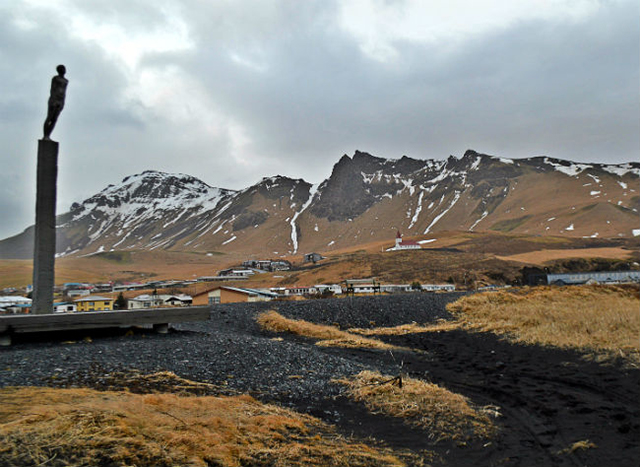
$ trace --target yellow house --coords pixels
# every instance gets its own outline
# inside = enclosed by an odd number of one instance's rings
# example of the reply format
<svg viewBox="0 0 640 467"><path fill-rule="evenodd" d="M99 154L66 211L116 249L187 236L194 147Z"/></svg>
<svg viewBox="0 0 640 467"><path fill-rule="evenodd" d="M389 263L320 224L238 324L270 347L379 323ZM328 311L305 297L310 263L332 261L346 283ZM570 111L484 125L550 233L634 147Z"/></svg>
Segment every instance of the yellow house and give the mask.
<svg viewBox="0 0 640 467"><path fill-rule="evenodd" d="M110 298L98 296L90 296L83 297L74 301L76 303L78 312L105 311L109 311L113 310L113 306L114 300Z"/></svg>

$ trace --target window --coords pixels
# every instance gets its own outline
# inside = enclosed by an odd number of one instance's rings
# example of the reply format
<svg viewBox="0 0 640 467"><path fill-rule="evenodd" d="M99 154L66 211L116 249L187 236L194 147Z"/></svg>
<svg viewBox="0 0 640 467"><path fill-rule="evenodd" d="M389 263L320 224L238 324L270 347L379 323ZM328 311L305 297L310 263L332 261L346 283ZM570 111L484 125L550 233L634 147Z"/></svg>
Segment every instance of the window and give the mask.
<svg viewBox="0 0 640 467"><path fill-rule="evenodd" d="M220 302L220 297L209 297L209 305L219 304Z"/></svg>

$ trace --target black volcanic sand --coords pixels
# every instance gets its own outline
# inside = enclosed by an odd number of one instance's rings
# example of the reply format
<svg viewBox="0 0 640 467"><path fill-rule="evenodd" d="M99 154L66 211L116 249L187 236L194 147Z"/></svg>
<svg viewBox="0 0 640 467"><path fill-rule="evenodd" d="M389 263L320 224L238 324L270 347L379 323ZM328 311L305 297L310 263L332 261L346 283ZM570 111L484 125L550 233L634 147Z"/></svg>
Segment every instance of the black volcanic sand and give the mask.
<svg viewBox="0 0 640 467"><path fill-rule="evenodd" d="M424 352L391 352L317 347L313 340L287 335L277 335L260 330L254 319L258 312L276 308L284 316L326 324L338 324L341 328L391 326L412 322L425 323L451 318L444 306L460 294L409 294L405 295L270 303L221 305L214 308L210 322L177 325L168 335L155 335L148 330L105 332L68 335L53 334L20 340L11 347L0 349L0 386L24 385L118 387L118 374L169 370L186 379L214 383L221 393L248 392L260 400L279 403L316 416L335 425L343 435L375 439L393 448L436 452L439 458L432 465L471 466L635 466L640 464L640 371L615 362L604 365L587 361L577 352L508 343L491 334L456 331L380 337L384 341ZM425 432L392 418L367 412L362 405L348 400L332 379L355 374L365 369L396 375L401 371L408 376L432 382L468 397L475 405L498 405L501 416L496 421L500 433L489 443L481 441L464 446L449 442L435 443ZM566 452L577 441L588 441L597 447Z"/></svg>

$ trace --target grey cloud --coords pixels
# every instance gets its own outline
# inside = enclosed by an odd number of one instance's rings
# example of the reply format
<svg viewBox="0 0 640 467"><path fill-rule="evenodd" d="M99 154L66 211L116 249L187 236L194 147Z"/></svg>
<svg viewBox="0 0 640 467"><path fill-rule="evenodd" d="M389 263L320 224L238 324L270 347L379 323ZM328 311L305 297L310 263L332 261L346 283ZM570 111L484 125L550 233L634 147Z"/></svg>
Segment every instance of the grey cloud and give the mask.
<svg viewBox="0 0 640 467"><path fill-rule="evenodd" d="M129 77L94 43L70 36L63 19L31 12L39 27L30 31L14 28L10 15L0 15L0 41L4 46L0 66L6 91L0 92L0 136L3 146L0 158L3 167L17 166L18 170L3 170L0 178L3 188L0 215L9 220L0 229L0 237L15 233L32 221L35 173L35 140L40 137L50 78L58 61L67 65L70 82L67 106L53 135L61 141L60 180L60 210L131 174L147 169L189 173L216 187L242 188L265 176L280 174L320 182L342 154L361 149L386 157L443 158L470 148L511 158L543 154L582 161L619 162L637 159L639 139L640 26L636 23L640 7L635 1L606 3L600 15L583 22L522 22L460 44L419 44L401 40L394 44L397 60L381 63L363 54L354 38L339 27L334 2L258 2L247 4L184 1L179 7L196 48L188 51L147 54L139 65L144 71L171 66L179 68L204 87L213 112L241 125L250 140L248 165L231 158L233 139L229 129L205 135L173 123L160 108L148 109L135 99L123 98ZM166 26L171 18L160 8L150 8L148 1L78 3L90 15L116 21L131 29L152 31Z"/></svg>

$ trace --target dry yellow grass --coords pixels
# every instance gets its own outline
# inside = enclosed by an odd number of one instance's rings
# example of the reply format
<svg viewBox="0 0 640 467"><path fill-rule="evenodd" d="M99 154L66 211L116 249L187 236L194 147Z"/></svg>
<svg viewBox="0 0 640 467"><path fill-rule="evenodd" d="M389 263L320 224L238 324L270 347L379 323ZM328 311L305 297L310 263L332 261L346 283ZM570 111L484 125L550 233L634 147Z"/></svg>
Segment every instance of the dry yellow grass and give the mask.
<svg viewBox="0 0 640 467"><path fill-rule="evenodd" d="M363 402L370 411L383 413L390 416L402 418L407 423L425 429L431 439L437 441L450 439L462 443L475 439L490 438L496 430L488 414L498 416L498 407L474 408L467 398L434 384L411 378L402 377L402 387L388 383L392 377L369 371L364 371L350 379L342 379L335 382L347 385L347 395L356 401Z"/></svg>
<svg viewBox="0 0 640 467"><path fill-rule="evenodd" d="M431 325L420 325L414 322L413 323L401 325L393 327L363 328L352 328L348 329L348 332L365 336L380 335L399 335L432 332L444 332L458 329L462 327L462 322L440 320L438 323Z"/></svg>
<svg viewBox="0 0 640 467"><path fill-rule="evenodd" d="M574 287L539 287L505 291L481 293L464 297L448 306L449 311L455 314L459 322L468 329L486 331L507 336L511 341L554 346L564 348L576 348L602 356L621 355L636 364L640 363L639 353L640 317L640 302L637 289L627 287L605 286L578 286Z"/></svg>
<svg viewBox="0 0 640 467"><path fill-rule="evenodd" d="M542 265L548 262L562 259L575 258L596 258L623 259L627 258L633 254L631 250L619 247L603 247L599 248L565 249L547 249L506 256L495 256L499 259L507 261L514 261L529 264L535 264Z"/></svg>
<svg viewBox="0 0 640 467"><path fill-rule="evenodd" d="M326 346L356 348L367 348L388 350L395 349L399 348L374 339L370 339L341 330L335 326L324 325L320 325L301 320L296 320L287 318L272 310L261 314L256 318L257 322L263 329L274 332L285 332L320 340L315 345Z"/></svg>
<svg viewBox="0 0 640 467"><path fill-rule="evenodd" d="M317 419L275 406L260 403L248 396L222 397L183 397L171 394L138 395L126 392L102 392L86 389L6 388L0 390L0 464L8 466L47 465L69 466L75 465L168 466L222 466L259 465L282 466L400 466L405 464L392 452L349 441L335 434L330 427Z"/></svg>

